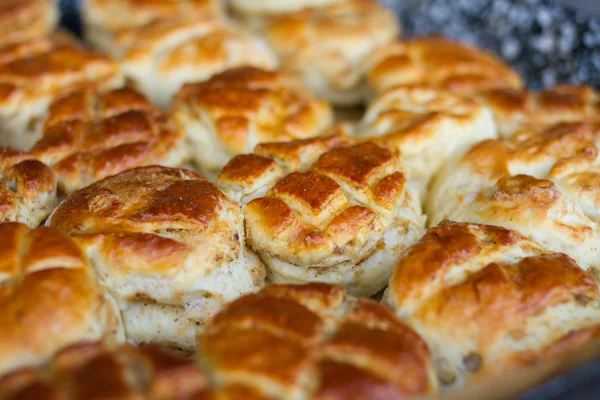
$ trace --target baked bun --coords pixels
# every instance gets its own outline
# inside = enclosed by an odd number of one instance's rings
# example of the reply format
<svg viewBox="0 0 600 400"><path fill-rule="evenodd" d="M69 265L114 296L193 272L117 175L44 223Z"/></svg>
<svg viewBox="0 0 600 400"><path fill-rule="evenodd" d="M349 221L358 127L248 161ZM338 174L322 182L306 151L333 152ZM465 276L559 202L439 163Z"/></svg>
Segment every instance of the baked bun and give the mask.
<svg viewBox="0 0 600 400"><path fill-rule="evenodd" d="M423 199L429 182L446 160L461 155L474 144L483 140L497 138L494 121L489 110L472 100L435 89L420 87L399 87L385 92L372 102L355 132L360 138L368 138L381 145L394 148L399 151L410 182L416 185Z"/></svg>
<svg viewBox="0 0 600 400"><path fill-rule="evenodd" d="M175 167L186 161L188 152L186 148L185 133L170 118L148 102L144 96L130 89L125 88L102 93L92 90L85 90L74 92L53 102L50 107L42 132L42 136L29 151L21 152L5 148L0 157L0 165L11 165L24 159L32 158L37 159L51 166L57 175L59 187L64 193L70 193L106 177L131 168L156 164Z"/></svg>
<svg viewBox="0 0 600 400"><path fill-rule="evenodd" d="M0 222L20 222L33 228L38 226L52 211L57 203L56 179L52 170L37 160L26 160L6 168L0 167Z"/></svg>
<svg viewBox="0 0 600 400"><path fill-rule="evenodd" d="M352 105L363 101L367 93L367 87L364 77L363 61L376 49L393 41L398 35L400 30L396 16L375 0L346 0L322 7L305 9L301 11L271 17L262 22L259 29L279 57L281 67L296 74L313 93L338 105Z"/></svg>
<svg viewBox="0 0 600 400"><path fill-rule="evenodd" d="M200 391L206 386L206 381L201 371L190 361L182 360L157 347L150 346L139 348L129 345L114 347L98 342L76 344L62 350L44 368L17 371L0 379L0 392L3 400L32 399L63 399L78 400L101 399L182 399Z"/></svg>
<svg viewBox="0 0 600 400"><path fill-rule="evenodd" d="M333 114L330 105L314 98L304 90L294 77L282 72L271 72L251 67L239 67L214 76L205 83L186 84L176 97L172 109L173 116L185 130L193 149L195 161L207 176L214 175L235 155L251 152L257 144L264 142L286 141L313 137L318 135L333 122Z"/></svg>
<svg viewBox="0 0 600 400"><path fill-rule="evenodd" d="M523 132L506 141L485 141L469 150L465 155L442 168L432 184L427 208L430 223L434 224L445 218L456 221L465 221L504 226L539 242L551 250L568 254L584 269L600 267L598 252L600 241L598 226L600 219L600 169L598 151L594 144L594 139L600 131L586 124L562 124L540 133L534 134Z"/></svg>
<svg viewBox="0 0 600 400"><path fill-rule="evenodd" d="M54 0L3 0L0 5L0 47L6 46L42 37L50 33L56 28L59 18L58 6Z"/></svg>
<svg viewBox="0 0 600 400"><path fill-rule="evenodd" d="M123 84L119 66L109 59L85 50L69 37L62 34L57 34L51 37L38 39L5 48L0 49L0 145L7 145L20 150L30 149L39 138L44 119L49 106L52 100L70 91L84 87L110 88Z"/></svg>
<svg viewBox="0 0 600 400"><path fill-rule="evenodd" d="M73 240L62 234L45 227L32 230L21 224L4 222L0 227L0 310L0 375L15 369L41 364L63 347L85 340L124 340L118 309L113 299L97 284L94 273L87 258Z"/></svg>
<svg viewBox="0 0 600 400"><path fill-rule="evenodd" d="M341 285L354 295L368 296L376 293L385 286L397 258L404 248L416 241L422 232L424 222L418 197L414 190L407 186L397 158L388 150L369 142L354 144L347 138L340 135L285 143L272 143L257 145L254 154L237 156L224 168L216 183L231 198L244 204L246 234L248 243L259 255L268 268L270 281L274 283L300 283L317 281Z"/></svg>
<svg viewBox="0 0 600 400"><path fill-rule="evenodd" d="M277 67L276 57L263 41L250 35L241 29L227 23L214 20L191 20L174 18L174 19L156 21L138 29L133 29L121 32L116 38L111 54L122 61L123 69L128 79L154 102L165 109L169 105L173 96L180 90L184 83L205 81L213 75L238 66L254 66L270 70Z"/></svg>
<svg viewBox="0 0 600 400"><path fill-rule="evenodd" d="M427 345L413 330L401 322L385 307L371 300L354 298L347 295L341 288L324 284L299 285L269 285L259 293L245 296L230 304L212 320L204 334L199 337L200 360L211 382L224 387L246 387L249 393L255 393L254 397L242 397L224 396L228 399L250 398L307 399L356 399L376 398L397 399L433 393L436 388Z"/></svg>
<svg viewBox="0 0 600 400"><path fill-rule="evenodd" d="M501 88L509 88L518 89L523 86L522 78L506 64L494 55L482 49L472 47L439 37L427 37L395 42L383 47L372 54L367 61L367 79L373 90L379 92L398 86L427 86L444 90L448 90L456 94L472 94L486 90Z"/></svg>
<svg viewBox="0 0 600 400"><path fill-rule="evenodd" d="M519 366L535 363L544 359L557 356L600 335L600 298L597 285L591 275L580 268L573 259L563 254L550 252L516 233L496 226L445 222L428 231L423 238L403 255L392 277L384 299L395 311L397 315L417 331L429 344L440 378L445 383L459 385L470 379L505 373Z"/></svg>
<svg viewBox="0 0 600 400"><path fill-rule="evenodd" d="M194 337L206 319L212 316L227 302L261 287L264 280L264 268L254 253L247 250L244 244L243 216L239 206L225 197L214 185L190 171L160 167L146 167L126 171L118 175L107 178L70 195L54 212L48 222L50 226L76 237L88 253L102 282L119 302L124 320L127 338L134 343L149 342L189 350L195 347Z"/></svg>
<svg viewBox="0 0 600 400"><path fill-rule="evenodd" d="M319 8L343 1L344 0L289 0L285 1L275 0L229 0L230 6L236 15L244 18L253 17L257 17L294 12L307 8Z"/></svg>
<svg viewBox="0 0 600 400"><path fill-rule="evenodd" d="M480 94L479 98L483 104L490 108L494 115L501 137L509 137L522 130L541 129L562 122L587 122L600 121L600 96L593 88L586 86L571 86L565 85L551 88L547 90L535 93L526 90L502 89L491 90Z"/></svg>
<svg viewBox="0 0 600 400"><path fill-rule="evenodd" d="M215 19L221 19L224 15L221 0L102 0L85 0L81 8L85 39L95 47L105 52L109 52L116 38L121 32L132 29L137 29L156 21L177 18L186 18L190 20Z"/></svg>

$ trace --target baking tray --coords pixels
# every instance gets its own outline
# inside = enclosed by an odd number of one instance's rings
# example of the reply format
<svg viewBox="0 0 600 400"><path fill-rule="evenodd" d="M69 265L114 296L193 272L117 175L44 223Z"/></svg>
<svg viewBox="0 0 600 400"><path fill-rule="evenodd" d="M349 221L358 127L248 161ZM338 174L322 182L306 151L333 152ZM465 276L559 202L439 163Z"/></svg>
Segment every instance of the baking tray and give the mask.
<svg viewBox="0 0 600 400"><path fill-rule="evenodd" d="M382 0L387 6L396 11L404 26L404 36L417 36L437 33L494 51L508 61L524 76L529 87L535 89L551 86L559 83L588 84L600 89L600 18L592 16L596 0L584 0L583 4L588 4L587 10L575 9L549 0ZM525 400L600 399L600 342L594 342L568 355L535 366L512 371L503 376L448 395L448 400L492 399L507 398ZM78 15L80 0L58 0L63 13L63 25L76 32L80 33L80 23ZM573 0L561 0L563 4Z"/></svg>

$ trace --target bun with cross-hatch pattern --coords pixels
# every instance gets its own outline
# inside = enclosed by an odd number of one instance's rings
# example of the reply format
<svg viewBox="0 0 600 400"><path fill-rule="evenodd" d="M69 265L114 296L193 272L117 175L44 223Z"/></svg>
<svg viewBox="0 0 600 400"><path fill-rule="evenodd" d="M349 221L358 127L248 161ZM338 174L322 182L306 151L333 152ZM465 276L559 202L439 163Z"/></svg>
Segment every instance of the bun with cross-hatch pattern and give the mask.
<svg viewBox="0 0 600 400"><path fill-rule="evenodd" d="M461 385L473 379L502 374L520 366L532 364L548 358L556 357L600 336L600 296L596 281L571 258L564 254L552 252L515 232L497 226L460 223L446 221L428 231L418 243L410 247L400 259L383 300L394 309L397 315L419 333L429 345L440 379L447 384Z"/></svg>
<svg viewBox="0 0 600 400"><path fill-rule="evenodd" d="M57 351L66 346L82 341L90 340L123 341L124 337L119 310L114 300L98 283L89 261L78 245L65 235L45 227L32 230L24 225L16 223L2 223L0 229L0 310L0 376L15 369L39 365L45 362Z"/></svg>
<svg viewBox="0 0 600 400"><path fill-rule="evenodd" d="M354 295L372 295L384 287L398 255L421 235L424 222L417 194L407 184L398 158L390 151L371 142L357 142L346 136L337 134L318 138L281 143L268 143L257 146L253 154L237 156L224 168L216 184L231 198L244 204L246 234L248 243L259 255L268 268L270 280L275 283L300 283L317 281L338 284L345 287Z"/></svg>
<svg viewBox="0 0 600 400"><path fill-rule="evenodd" d="M40 38L49 34L56 28L59 18L58 6L54 0L3 0L0 5L0 47L2 47L27 41L33 39Z"/></svg>

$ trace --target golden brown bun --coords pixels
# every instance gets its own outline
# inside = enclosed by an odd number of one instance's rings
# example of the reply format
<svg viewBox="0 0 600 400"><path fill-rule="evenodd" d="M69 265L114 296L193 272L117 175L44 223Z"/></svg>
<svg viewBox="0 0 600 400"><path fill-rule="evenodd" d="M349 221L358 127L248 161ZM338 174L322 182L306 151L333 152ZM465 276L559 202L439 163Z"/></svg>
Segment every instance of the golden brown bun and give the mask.
<svg viewBox="0 0 600 400"><path fill-rule="evenodd" d="M46 367L38 369L22 370L6 376L0 379L0 397L5 400L14 399L68 399L72 400L113 399L133 400L142 399L187 399L189 395L201 391L206 385L206 379L193 362L180 359L157 347L145 347L139 348L129 345L125 345L115 348L99 342L77 344L66 348L56 355Z"/></svg>
<svg viewBox="0 0 600 400"><path fill-rule="evenodd" d="M307 8L321 8L344 0L288 0L284 1L276 0L231 0L230 5L232 9L237 15L241 17L262 16L276 14L289 13L301 10Z"/></svg>
<svg viewBox="0 0 600 400"><path fill-rule="evenodd" d="M2 47L42 37L50 33L56 28L59 18L59 13L56 1L50 0L3 0L0 4L0 47Z"/></svg>
<svg viewBox="0 0 600 400"><path fill-rule="evenodd" d="M523 83L519 75L497 57L483 50L465 45L439 37L428 37L396 42L382 48L372 54L367 62L367 75L369 83L376 93L398 86L426 86L451 91L456 94L472 94L486 90L500 88L509 88L518 89L522 87Z"/></svg>
<svg viewBox="0 0 600 400"><path fill-rule="evenodd" d="M154 164L177 167L187 160L187 152L184 133L170 118L148 102L144 96L130 89L119 89L105 93L89 90L78 91L61 98L51 104L42 132L42 138L28 151L20 152L5 148L0 155L0 165L8 166L25 159L37 159L51 166L57 175L59 187L64 193L70 193L108 176L114 175L127 169Z"/></svg>
<svg viewBox="0 0 600 400"><path fill-rule="evenodd" d="M2 223L0 229L0 310L0 376L14 369L42 364L61 348L84 340L124 340L120 316L115 301L96 283L96 278L88 260L76 243L64 235L44 227L32 230L23 225L14 223Z"/></svg>
<svg viewBox="0 0 600 400"><path fill-rule="evenodd" d="M20 222L33 228L38 226L52 211L57 204L56 179L52 170L41 162L34 160L25 160L5 168L0 166L0 222ZM0 149L0 159L4 156Z"/></svg>
<svg viewBox="0 0 600 400"><path fill-rule="evenodd" d="M48 222L50 226L76 237L85 248L93 262L102 282L113 294L121 306L128 340L136 343L151 342L191 350L195 347L194 337L206 319L215 314L225 303L262 286L265 273L262 265L254 253L247 251L245 245L242 213L238 205L225 197L214 185L190 171L160 167L147 167L129 170L115 176L107 178L70 195L54 212Z"/></svg>
<svg viewBox="0 0 600 400"><path fill-rule="evenodd" d="M505 89L492 90L482 93L478 96L481 102L492 110L501 137L507 138L522 130L540 129L561 122L586 122L600 121L600 96L589 86L570 86L566 85L556 87L536 93L525 90Z"/></svg>
<svg viewBox="0 0 600 400"><path fill-rule="evenodd" d="M50 37L38 39L0 49L0 144L10 146L20 150L31 148L39 138L48 107L53 100L73 90L92 87L104 89L123 84L119 66L109 59L86 50L65 34L58 33Z"/></svg>
<svg viewBox="0 0 600 400"><path fill-rule="evenodd" d="M254 154L237 156L224 168L217 181L220 188L233 199L244 204L245 223L248 243L258 253L269 269L269 279L275 283L327 282L344 286L354 295L373 295L384 287L397 256L420 236L424 223L417 194L407 185L398 160L390 151L368 142L354 144L348 137L336 135L284 143L268 143L257 146Z"/></svg>
<svg viewBox="0 0 600 400"><path fill-rule="evenodd" d="M355 133L358 137L370 139L379 144L399 151L410 182L418 188L421 198L425 198L426 190L430 180L447 159L459 156L476 143L486 139L497 138L496 128L491 113L484 107L472 100L457 96L450 93L434 89L421 87L399 87L388 91L377 97L369 106Z"/></svg>
<svg viewBox="0 0 600 400"><path fill-rule="evenodd" d="M590 124L565 123L554 126L542 132L522 132L505 141L489 140L476 145L463 156L443 167L431 186L427 208L430 224L435 224L444 219L499 225L516 231L539 242L551 250L565 253L574 258L583 269L600 267L598 252L600 241L598 226L600 218L600 168L597 147L600 129Z"/></svg>
<svg viewBox="0 0 600 400"><path fill-rule="evenodd" d="M286 141L313 137L318 135L333 122L333 114L330 105L314 98L304 90L294 77L282 72L272 72L250 67L239 67L214 76L205 83L186 84L177 96L172 107L173 116L186 132L192 146L195 160L201 169L210 175L221 169L235 155L251 152L257 144L264 142Z"/></svg>
<svg viewBox="0 0 600 400"><path fill-rule="evenodd" d="M400 29L396 16L391 12L374 0L350 0L337 2L323 7L308 8L300 11L270 17L260 22L258 30L264 36L279 57L281 67L296 74L310 90L318 96L339 105L349 105L362 103L368 93L364 75L363 62L372 51L391 42L399 35Z"/></svg>
<svg viewBox="0 0 600 400"><path fill-rule="evenodd" d="M433 378L428 347L421 338L383 306L370 300L354 298L346 295L343 289L325 284L311 284L302 286L284 285L268 286L259 293L242 297L229 305L210 323L205 334L199 337L200 359L211 381L218 385L243 387L256 398L356 399L377 398L395 399L433 393L437 385ZM230 395L225 399L243 398Z"/></svg>
<svg viewBox="0 0 600 400"><path fill-rule="evenodd" d="M430 229L422 239L408 250L399 261L384 300L395 309L395 313L422 335L430 346L440 378L447 383L461 384L471 378L480 378L492 374L501 374L523 364L531 364L546 358L554 357L600 335L600 296L597 285L591 275L580 268L573 259L563 254L550 252L515 232L494 226L445 222Z"/></svg>

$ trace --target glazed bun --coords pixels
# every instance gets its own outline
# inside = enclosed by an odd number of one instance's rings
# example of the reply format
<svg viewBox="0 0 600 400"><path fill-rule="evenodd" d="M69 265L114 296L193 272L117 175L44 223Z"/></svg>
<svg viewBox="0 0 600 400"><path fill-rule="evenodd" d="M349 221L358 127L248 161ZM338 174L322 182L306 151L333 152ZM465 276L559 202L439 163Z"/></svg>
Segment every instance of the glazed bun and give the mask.
<svg viewBox="0 0 600 400"><path fill-rule="evenodd" d="M237 156L224 169L216 182L229 197L244 204L245 224L248 243L259 255L268 268L270 281L274 283L301 283L318 281L341 285L356 295L368 296L376 293L385 286L396 259L406 247L416 241L422 232L424 222L417 193L407 185L398 160L390 151L371 142L353 143L349 138L339 135L284 143L270 143L257 146L253 154Z"/></svg>
<svg viewBox="0 0 600 400"><path fill-rule="evenodd" d="M183 164L188 157L185 140L185 133L167 116L146 100L144 96L128 88L101 93L93 89L77 91L58 99L51 104L41 137L28 151L15 151L5 148L0 157L0 165L10 165L25 159L37 159L52 167L57 176L59 187L63 193L69 193L109 176L131 168L156 164L175 167Z"/></svg>
<svg viewBox="0 0 600 400"><path fill-rule="evenodd" d="M196 174L186 170L161 167L147 167L129 170L98 182L70 195L55 211L47 223L56 229L76 237L88 253L102 282L119 302L128 340L135 343L149 342L190 351L195 349L195 334L225 303L261 287L264 280L264 268L254 253L246 249L245 245L242 213L238 205L225 197L215 186Z"/></svg>
<svg viewBox="0 0 600 400"><path fill-rule="evenodd" d="M40 38L49 34L56 28L59 18L58 6L54 0L3 0L0 6L0 48L34 39Z"/></svg>
<svg viewBox="0 0 600 400"><path fill-rule="evenodd" d="M194 154L195 161L206 176L214 176L235 155L251 152L257 144L264 142L286 141L313 137L318 135L333 122L333 114L329 104L314 98L304 90L294 77L282 72L271 72L252 67L239 67L216 75L206 82L185 85L174 101L172 112L175 119L186 132Z"/></svg>
<svg viewBox="0 0 600 400"><path fill-rule="evenodd" d="M450 91L456 94L473 94L486 90L501 88L521 89L523 83L519 75L500 59L482 49L472 47L439 37L426 37L394 42L375 51L367 61L367 78L372 89L378 93L397 86L425 86Z"/></svg>
<svg viewBox="0 0 600 400"><path fill-rule="evenodd" d="M87 258L74 241L62 234L45 227L32 230L21 224L4 222L0 227L0 309L0 376L15 369L39 365L46 362L55 352L66 346L82 341L94 340L123 341L124 337L119 312L115 302L97 283L94 272Z"/></svg>
<svg viewBox="0 0 600 400"><path fill-rule="evenodd" d="M533 364L547 358L556 357L600 335L600 297L596 283L590 274L581 269L574 260L564 254L551 252L515 232L495 226L445 222L428 231L418 243L408 249L398 263L384 299L395 311L398 316L416 330L429 344L441 381L449 384L460 385L470 380L492 375L501 375L523 365Z"/></svg>

